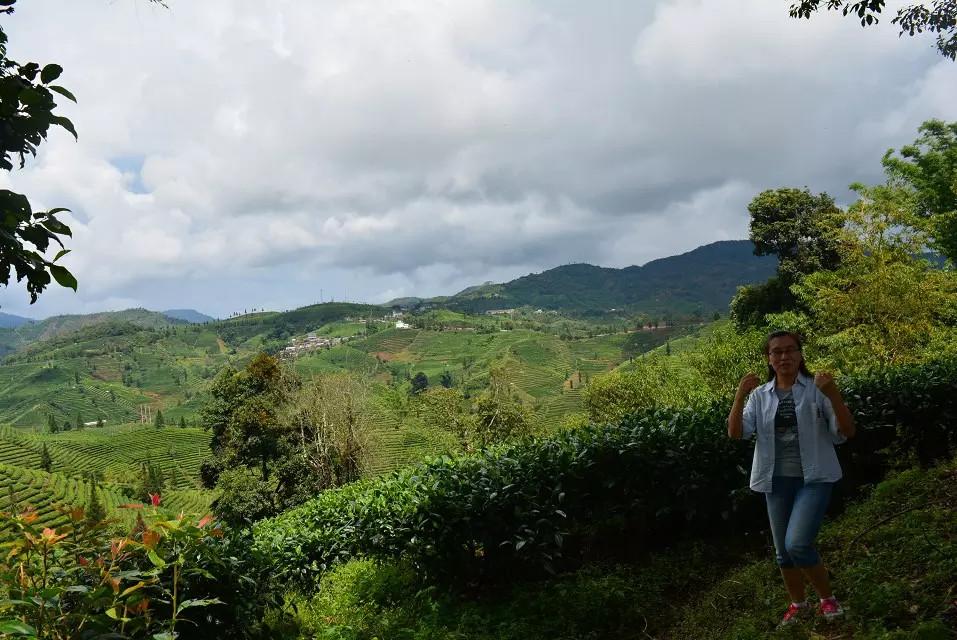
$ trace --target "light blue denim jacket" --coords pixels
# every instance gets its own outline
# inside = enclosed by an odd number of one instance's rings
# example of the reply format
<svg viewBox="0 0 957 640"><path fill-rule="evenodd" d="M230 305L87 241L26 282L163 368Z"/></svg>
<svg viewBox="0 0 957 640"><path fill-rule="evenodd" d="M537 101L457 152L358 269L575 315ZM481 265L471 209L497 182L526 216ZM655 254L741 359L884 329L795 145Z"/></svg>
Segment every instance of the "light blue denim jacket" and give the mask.
<svg viewBox="0 0 957 640"><path fill-rule="evenodd" d="M810 377L800 373L792 390L794 399L798 425L799 444L805 483L818 482L835 482L843 476L834 447L848 439L839 432L834 411L830 401L815 385ZM750 482L750 488L757 492L767 493L771 491L775 457L775 445L774 424L778 401L774 380L754 389L744 408L742 439L757 433Z"/></svg>

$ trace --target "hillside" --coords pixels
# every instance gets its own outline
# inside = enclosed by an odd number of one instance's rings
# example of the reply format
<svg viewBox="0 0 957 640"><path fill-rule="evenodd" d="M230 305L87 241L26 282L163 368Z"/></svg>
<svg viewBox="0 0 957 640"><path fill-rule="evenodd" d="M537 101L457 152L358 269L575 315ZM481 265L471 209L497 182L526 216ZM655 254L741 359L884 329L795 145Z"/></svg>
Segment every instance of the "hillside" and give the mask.
<svg viewBox="0 0 957 640"><path fill-rule="evenodd" d="M59 424L103 420L110 425L140 420L140 407L147 404L153 413L163 411L167 421L192 420L197 415L207 383L228 363L241 364L268 344L285 346L291 336L313 331L354 314L375 310L379 315L385 311L368 305L327 304L310 306L284 313L255 314L206 325L176 323L155 312L105 314L81 317L88 321L81 328L65 332L48 331L0 361L0 424L38 428L46 425L51 415ZM157 327L141 325L150 320L166 323ZM125 319L132 315L140 324Z"/></svg>
<svg viewBox="0 0 957 640"><path fill-rule="evenodd" d="M169 317L161 313L139 308L113 312L104 312L81 315L61 315L34 322L28 322L17 327L0 329L0 357L34 342L49 339L93 325L108 323L129 323L142 328L161 328L178 324L185 324L185 321Z"/></svg>
<svg viewBox="0 0 957 640"><path fill-rule="evenodd" d="M683 254L653 261L643 266L634 266L618 269L582 264L565 265L536 274L530 274L503 284L486 284L470 287L452 296L423 300L434 305L476 313L496 309L526 306L545 309L559 309L566 314L597 315L610 310L652 313L727 310L728 304L740 285L764 281L774 273L777 261L774 257L758 257L753 254L753 244L749 241L722 241L703 246ZM385 304L394 305L410 299L398 299Z"/></svg>

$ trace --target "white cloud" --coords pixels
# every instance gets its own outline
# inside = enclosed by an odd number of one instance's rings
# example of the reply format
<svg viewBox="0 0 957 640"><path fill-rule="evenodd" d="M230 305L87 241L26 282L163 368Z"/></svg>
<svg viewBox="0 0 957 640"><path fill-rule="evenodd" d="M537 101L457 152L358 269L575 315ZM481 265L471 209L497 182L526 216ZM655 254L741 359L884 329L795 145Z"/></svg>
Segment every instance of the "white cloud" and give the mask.
<svg viewBox="0 0 957 640"><path fill-rule="evenodd" d="M892 26L866 30L833 14L799 22L787 18L787 7L762 0L664 0L653 3L510 3L464 0L425 4L408 0L314 3L297 0L172 0L169 12L140 2L80 3L63 0L32 0L4 21L14 59L61 62L67 70L61 80L80 100L62 107L80 131L79 143L66 133L54 133L25 171L0 176L0 184L28 193L36 206L73 208L73 252L63 260L80 279L80 293L49 292L31 309L17 286L0 292L3 310L34 315L131 303L157 308L193 306L215 315L268 304L288 308L318 300L321 289L358 299L448 293L485 280L503 280L571 261L623 266L687 250L700 243L747 234L746 202L760 189L788 184L840 192L853 179L880 179L880 153L913 139L918 122L931 116L957 120L957 65L938 58L927 39L898 39Z"/></svg>

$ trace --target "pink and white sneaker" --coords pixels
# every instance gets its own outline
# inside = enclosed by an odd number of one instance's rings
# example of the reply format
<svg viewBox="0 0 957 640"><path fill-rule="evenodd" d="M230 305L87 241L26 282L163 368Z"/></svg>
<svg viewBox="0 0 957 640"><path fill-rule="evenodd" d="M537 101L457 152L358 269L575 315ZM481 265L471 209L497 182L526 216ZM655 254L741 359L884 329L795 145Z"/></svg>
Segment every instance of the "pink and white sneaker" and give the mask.
<svg viewBox="0 0 957 640"><path fill-rule="evenodd" d="M778 626L782 628L790 626L809 620L812 616L810 605L799 606L793 603L792 603L787 610Z"/></svg>
<svg viewBox="0 0 957 640"><path fill-rule="evenodd" d="M844 611L839 602L834 598L830 598L828 599L823 599L820 604L818 610L818 616L823 616L825 620L829 623L841 618L844 616Z"/></svg>

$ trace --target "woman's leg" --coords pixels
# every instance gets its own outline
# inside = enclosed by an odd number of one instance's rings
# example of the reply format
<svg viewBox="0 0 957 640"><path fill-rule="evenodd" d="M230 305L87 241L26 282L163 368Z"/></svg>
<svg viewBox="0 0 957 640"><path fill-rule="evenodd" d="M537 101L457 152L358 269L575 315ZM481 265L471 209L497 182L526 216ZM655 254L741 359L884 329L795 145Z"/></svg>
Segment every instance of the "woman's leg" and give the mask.
<svg viewBox="0 0 957 640"><path fill-rule="evenodd" d="M802 571L795 566L786 549L787 534L797 492L804 482L801 478L781 477L777 476L772 479L772 491L766 495L767 507L776 557L787 591L793 602L802 602L806 599L804 575Z"/></svg>
<svg viewBox="0 0 957 640"><path fill-rule="evenodd" d="M817 566L800 570L806 576L821 599L829 598L833 595L831 590L828 573L823 563L821 561Z"/></svg>
<svg viewBox="0 0 957 640"><path fill-rule="evenodd" d="M793 603L800 603L806 601L806 595L805 574L801 569L795 568L787 568L781 567L780 570L789 596Z"/></svg>
<svg viewBox="0 0 957 640"><path fill-rule="evenodd" d="M814 544L830 500L833 483L811 483L804 486L796 492L792 511L785 537L785 548L795 567L800 568L822 599L832 596L828 575Z"/></svg>

